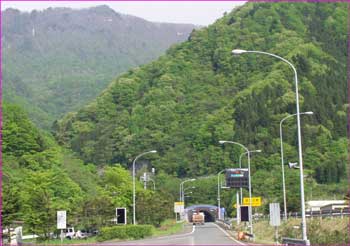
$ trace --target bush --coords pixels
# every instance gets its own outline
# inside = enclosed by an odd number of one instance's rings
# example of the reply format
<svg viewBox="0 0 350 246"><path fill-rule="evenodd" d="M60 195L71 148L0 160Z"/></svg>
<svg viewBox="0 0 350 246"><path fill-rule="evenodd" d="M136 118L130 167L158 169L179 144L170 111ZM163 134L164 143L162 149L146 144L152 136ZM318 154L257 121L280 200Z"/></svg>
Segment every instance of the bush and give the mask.
<svg viewBox="0 0 350 246"><path fill-rule="evenodd" d="M104 241L114 239L139 239L143 238L147 236L152 236L153 226L149 225L127 225L125 226L117 226L105 227L101 228L100 233L97 238L97 241Z"/></svg>

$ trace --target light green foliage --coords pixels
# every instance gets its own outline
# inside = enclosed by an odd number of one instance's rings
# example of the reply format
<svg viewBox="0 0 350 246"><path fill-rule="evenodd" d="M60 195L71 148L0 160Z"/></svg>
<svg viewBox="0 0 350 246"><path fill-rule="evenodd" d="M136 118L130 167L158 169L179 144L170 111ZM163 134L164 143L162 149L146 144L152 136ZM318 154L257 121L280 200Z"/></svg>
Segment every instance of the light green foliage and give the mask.
<svg viewBox="0 0 350 246"><path fill-rule="evenodd" d="M82 193L80 187L72 181L64 174L59 170L49 170L51 171L35 172L30 172L28 178L24 181L21 192L21 195L23 203L23 213L26 224L34 234L42 235L46 238L48 237L50 232L54 230L56 226L55 219L57 210L67 210L68 215L74 214L80 206L82 201Z"/></svg>
<svg viewBox="0 0 350 246"><path fill-rule="evenodd" d="M2 16L3 20L2 25L4 35L2 48L3 54L3 71L4 99L20 105L30 114L30 118L41 128L50 129L52 122L66 113L81 107L94 98L106 87L113 77L124 72L128 69L150 61L162 54L172 44L185 40L195 26L188 24L177 24L151 23L141 19L126 15L122 15L105 6L101 6L93 8L78 10L64 8L50 9L42 11L22 12L13 9L3 11ZM184 35L176 35L180 32Z"/></svg>
<svg viewBox="0 0 350 246"><path fill-rule="evenodd" d="M9 148L17 141L12 131L8 136L6 148L16 154L6 154L6 162L19 170L35 170L40 175L52 175L60 168L63 177L78 184L83 194L83 203L80 214L76 219L88 227L95 228L108 224L113 217L115 206L124 206L131 210L131 174L126 170L138 154L153 149L158 151L157 155L150 155L137 163L145 168L155 167L157 192L145 191L137 180L137 219L144 222L159 225L162 219L171 216L171 211L163 211L164 207L172 209L172 202L178 199L180 182L190 177L200 177L193 185L198 187L186 201L187 205L200 203L217 204L217 173L225 168L238 167L238 159L243 150L235 145L219 145L218 140L233 140L246 145L250 150L263 149L262 153L254 154L251 161L253 196L263 196L263 206L256 211L266 212L269 202L282 202L282 193L279 124L281 119L295 112L295 92L293 72L285 63L268 56L246 54L238 57L231 54L233 48L253 49L275 53L286 58L294 64L299 74L300 111L314 111L314 116L301 115L301 124L305 174L306 199L331 198L343 198L346 188L345 175L347 154L346 123L347 102L346 91L346 3L248 3L226 15L211 26L191 33L188 41L171 47L164 56L153 62L129 71L116 79L92 102L75 113L71 113L54 123L54 134L59 144L71 149L76 156L41 144L31 138L18 145L20 150ZM298 161L297 149L296 118L292 117L283 123L284 157L285 164ZM291 170L285 167L289 211L300 211L299 170ZM222 204L230 215L235 199L235 190L222 190ZM27 124L25 134L41 136ZM21 125L12 121L10 130ZM245 156L242 163L245 168L248 162ZM73 211L70 200L64 202ZM76 186L69 184L69 190L74 190ZM79 195L72 202L81 201ZM14 208L7 205L8 212ZM244 197L249 194L245 188ZM48 187L48 194L53 191Z"/></svg>
<svg viewBox="0 0 350 246"><path fill-rule="evenodd" d="M17 148L5 148L3 169L4 177L3 188L3 196L4 200L2 213L4 226L10 226L15 221L25 221L24 227L27 232L38 234L42 239L48 239L51 232L55 231L57 210L67 210L68 224L81 228L97 229L110 224L115 215L115 207L125 207L128 211L132 211L132 179L130 173L120 165L116 165L99 169L94 164L85 164L68 150L60 148L48 137L35 128L23 111L17 106L5 104L4 113L6 120L4 135L6 146L16 146L17 139L22 139ZM163 193L143 190L139 182L137 181L138 210L141 221L159 226L161 222L172 217L172 198ZM26 136L33 136L41 141L42 147L38 148L36 142L26 138ZM13 132L6 131L9 125L15 125L17 130ZM78 129L84 129L85 125L79 125ZM131 221L131 213L128 213L128 221ZM81 134L85 131L77 131Z"/></svg>
<svg viewBox="0 0 350 246"><path fill-rule="evenodd" d="M130 71L115 80L95 102L57 122L55 134L58 140L69 146L86 161L99 165L116 161L125 167L137 153L150 149L158 149L159 157L149 159L157 169L178 177L214 174L223 168L231 166L232 161L237 161L240 150L236 148L218 146L218 139L233 139L245 144L251 149L263 149L252 171L267 170L266 177L279 172L279 122L286 114L295 114L295 88L293 72L289 66L271 57L247 54L239 56L231 56L232 48L241 48L268 51L284 57L294 64L299 74L301 111L315 111L315 116L302 116L302 129L306 168L312 170L312 175L321 183L338 182L345 176L336 171L344 168L345 162L341 149L332 148L338 141L343 142L346 135L346 121L344 105L346 101L345 57L346 49L345 29L336 27L331 32L341 32L332 36L333 42L329 42L329 37L323 29L336 24L333 20L333 11L337 11L338 25L346 23L344 4L288 3L249 3L228 14L211 26L191 33L188 41L170 48L166 55L151 63ZM297 161L296 148L297 144L295 118L290 118L284 125L285 163ZM333 179L323 177L329 165L333 160L338 163L332 173ZM280 188L272 177L268 180L276 190Z"/></svg>
<svg viewBox="0 0 350 246"><path fill-rule="evenodd" d="M153 227L150 225L129 225L125 226L102 227L101 232L97 238L97 241L104 241L114 239L140 239L149 236L151 236L153 231Z"/></svg>

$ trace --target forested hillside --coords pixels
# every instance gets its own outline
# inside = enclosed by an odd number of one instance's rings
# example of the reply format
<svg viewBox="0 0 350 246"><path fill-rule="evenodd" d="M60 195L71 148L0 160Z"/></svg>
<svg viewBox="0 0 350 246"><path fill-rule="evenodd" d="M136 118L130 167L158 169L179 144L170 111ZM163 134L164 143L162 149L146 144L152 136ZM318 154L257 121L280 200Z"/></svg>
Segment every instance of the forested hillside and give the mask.
<svg viewBox="0 0 350 246"><path fill-rule="evenodd" d="M3 110L4 128L2 134L3 140L2 191L2 228L13 227L15 221L24 221L24 234L33 233L40 235L41 239L47 239L50 233L54 232L56 228L56 210L67 210L68 224L81 228L96 229L109 224L111 219L115 216L115 207L126 207L131 212L132 196L132 179L129 172L116 163L112 166L97 169L93 164L85 164L70 152L58 146L51 137L36 128L22 109L15 105L4 103ZM172 216L171 209L171 204L174 198L159 191L144 190L137 181L138 205L137 212L141 215L136 218L142 223L148 223L157 226L166 219ZM152 201L158 201L151 207L146 206Z"/></svg>
<svg viewBox="0 0 350 246"><path fill-rule="evenodd" d="M314 111L314 116L306 115L301 116L304 159L307 177L307 187L313 189L313 194L307 193L307 198L343 194L346 188L346 111L348 106L346 99L346 39L347 3L247 3L206 28L192 32L187 42L172 47L156 61L131 70L114 80L104 92L88 105L56 122L54 126L55 136L59 143L72 149L86 162L101 166L119 162L126 167L138 153L152 149L158 150L159 156L149 157L156 168L176 177L189 177L215 174L224 168L237 166L239 154L244 150L229 145L219 146L218 140L232 140L242 143L252 150L262 149L263 153L254 155L252 163L254 193L270 200L280 199L281 179L279 125L280 120L289 114L295 114L294 76L289 66L271 57L249 54L232 57L231 50L235 48L265 51L277 54L289 60L295 65L299 75L301 102L301 111ZM292 118L284 123L285 163L298 161L297 154L296 121ZM287 170L288 193L292 194L290 206L295 209L298 204L298 174L292 170Z"/></svg>
<svg viewBox="0 0 350 246"><path fill-rule="evenodd" d="M128 69L150 61L162 54L171 45L185 40L193 29L194 25L180 24L154 23L132 16L119 14L105 5L93 8L77 10L66 8L50 8L43 11L21 12L14 9L8 9L2 12L2 46L3 92L5 100L21 105L29 113L31 118L38 126L49 129L53 121L61 117L67 112L78 109L96 97L108 84L115 77Z"/></svg>

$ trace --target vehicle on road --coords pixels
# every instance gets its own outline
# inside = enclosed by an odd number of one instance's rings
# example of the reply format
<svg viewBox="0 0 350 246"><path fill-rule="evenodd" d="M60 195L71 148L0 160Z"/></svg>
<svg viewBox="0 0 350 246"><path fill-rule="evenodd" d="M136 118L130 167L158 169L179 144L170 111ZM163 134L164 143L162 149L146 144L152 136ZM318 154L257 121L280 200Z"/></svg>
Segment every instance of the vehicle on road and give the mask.
<svg viewBox="0 0 350 246"><path fill-rule="evenodd" d="M195 212L197 213L193 213L192 218L193 225L197 225L199 224L204 225L205 221L205 216L203 212Z"/></svg>
<svg viewBox="0 0 350 246"><path fill-rule="evenodd" d="M70 240L74 238L75 238L75 233L76 235L74 228L75 227L68 227L68 228L63 230L63 234L64 238L70 239Z"/></svg>

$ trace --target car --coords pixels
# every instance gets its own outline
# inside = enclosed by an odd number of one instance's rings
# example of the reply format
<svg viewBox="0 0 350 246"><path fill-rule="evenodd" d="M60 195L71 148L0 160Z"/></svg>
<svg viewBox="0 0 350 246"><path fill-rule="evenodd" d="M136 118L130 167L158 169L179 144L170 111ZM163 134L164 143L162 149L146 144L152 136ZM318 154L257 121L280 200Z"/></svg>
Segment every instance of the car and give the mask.
<svg viewBox="0 0 350 246"><path fill-rule="evenodd" d="M75 238L80 239L87 239L90 235L91 237L91 234L84 230L78 230L75 234Z"/></svg>

